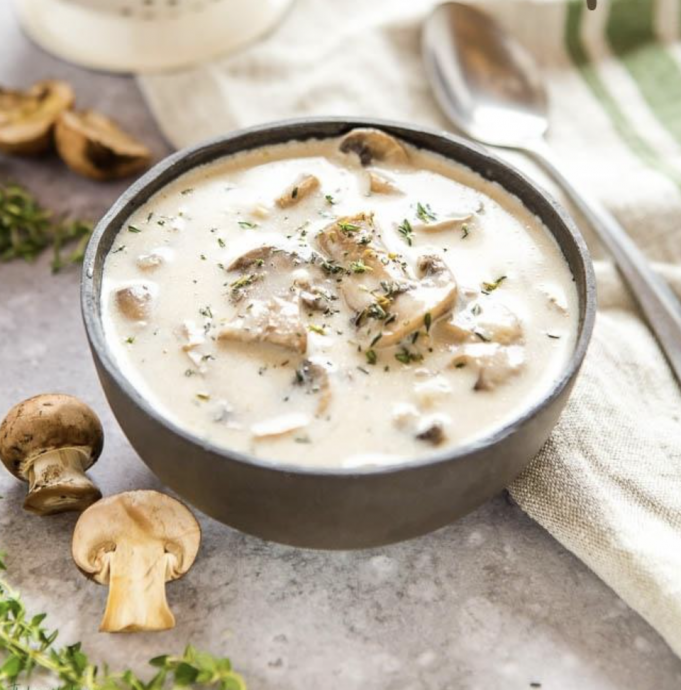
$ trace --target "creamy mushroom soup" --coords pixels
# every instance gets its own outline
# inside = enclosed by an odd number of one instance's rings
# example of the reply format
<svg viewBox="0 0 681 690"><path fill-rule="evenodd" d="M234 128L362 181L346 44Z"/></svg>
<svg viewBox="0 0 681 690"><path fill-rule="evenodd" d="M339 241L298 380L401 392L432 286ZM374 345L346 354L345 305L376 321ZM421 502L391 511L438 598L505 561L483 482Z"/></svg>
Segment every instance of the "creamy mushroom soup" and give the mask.
<svg viewBox="0 0 681 690"><path fill-rule="evenodd" d="M573 278L558 245L544 225L513 196L463 166L403 144L376 130L355 130L341 139L294 142L245 152L193 170L160 191L130 217L117 236L106 261L102 291L105 331L119 367L142 395L169 420L213 444L275 461L311 466L349 467L400 462L479 439L519 416L552 387L573 351L577 328L577 296Z"/></svg>

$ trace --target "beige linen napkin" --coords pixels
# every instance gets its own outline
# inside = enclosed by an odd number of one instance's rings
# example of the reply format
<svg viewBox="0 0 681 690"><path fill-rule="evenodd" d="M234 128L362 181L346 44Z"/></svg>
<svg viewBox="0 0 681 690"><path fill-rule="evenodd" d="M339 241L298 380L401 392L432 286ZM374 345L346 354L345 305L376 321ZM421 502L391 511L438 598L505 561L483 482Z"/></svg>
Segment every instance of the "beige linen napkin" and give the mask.
<svg viewBox="0 0 681 690"><path fill-rule="evenodd" d="M510 489L520 506L587 564L662 634L677 654L681 655L681 395L661 354L609 261L596 261L600 306L594 338L574 394L550 441ZM681 293L681 48L678 43L681 12L676 0L600 0L597 12L587 12L583 1L489 0L477 3L495 13L540 59L548 82L552 104L550 141L566 172L605 203ZM178 74L140 77L140 83L164 132L178 147L238 127L301 114L372 115L448 128L430 93L420 58L420 23L433 2L414 3L407 0L299 0L283 25L265 41L239 54ZM602 257L587 228L583 228L596 257Z"/></svg>

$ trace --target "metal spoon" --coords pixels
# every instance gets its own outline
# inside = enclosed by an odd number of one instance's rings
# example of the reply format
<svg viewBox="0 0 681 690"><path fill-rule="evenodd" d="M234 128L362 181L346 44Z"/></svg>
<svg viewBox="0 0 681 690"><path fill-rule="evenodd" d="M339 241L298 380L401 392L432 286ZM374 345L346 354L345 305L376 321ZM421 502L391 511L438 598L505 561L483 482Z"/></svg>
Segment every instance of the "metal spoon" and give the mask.
<svg viewBox="0 0 681 690"><path fill-rule="evenodd" d="M666 356L678 380L681 384L681 304L665 281L653 271L647 260L615 218L601 206L583 195L559 170L544 139L548 127L547 98L538 67L531 55L486 14L467 5L451 2L436 7L426 21L423 36L423 50L426 69L438 102L455 126L469 136L485 144L517 150L529 155L547 171L569 196L592 226L612 256Z"/></svg>

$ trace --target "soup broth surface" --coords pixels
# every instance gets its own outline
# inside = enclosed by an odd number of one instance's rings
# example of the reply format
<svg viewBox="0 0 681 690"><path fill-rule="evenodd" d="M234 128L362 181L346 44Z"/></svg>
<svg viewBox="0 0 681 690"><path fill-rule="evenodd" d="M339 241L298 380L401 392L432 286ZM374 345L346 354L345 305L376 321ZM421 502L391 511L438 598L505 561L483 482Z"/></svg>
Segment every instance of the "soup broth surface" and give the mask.
<svg viewBox="0 0 681 690"><path fill-rule="evenodd" d="M515 197L465 167L370 130L355 130L344 138L281 144L227 157L183 175L140 207L122 227L106 259L102 289L105 333L118 366L142 395L168 419L207 442L269 460L307 466L347 467L394 463L421 457L479 439L518 417L554 384L574 349L578 314L576 285L552 234Z"/></svg>

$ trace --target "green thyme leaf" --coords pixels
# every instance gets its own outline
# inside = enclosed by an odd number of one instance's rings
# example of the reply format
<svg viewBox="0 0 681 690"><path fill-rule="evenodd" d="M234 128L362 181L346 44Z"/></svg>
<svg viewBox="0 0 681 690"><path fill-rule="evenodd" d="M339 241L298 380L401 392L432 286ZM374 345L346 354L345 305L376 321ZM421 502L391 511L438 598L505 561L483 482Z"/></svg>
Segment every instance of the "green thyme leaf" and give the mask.
<svg viewBox="0 0 681 690"><path fill-rule="evenodd" d="M426 223L437 220L437 215L433 213L429 205L427 203L425 206L418 202L417 207L416 215L422 222Z"/></svg>
<svg viewBox="0 0 681 690"><path fill-rule="evenodd" d="M412 246L413 230L412 226L408 219L404 219L402 223L398 227L398 231L403 237L409 246Z"/></svg>

